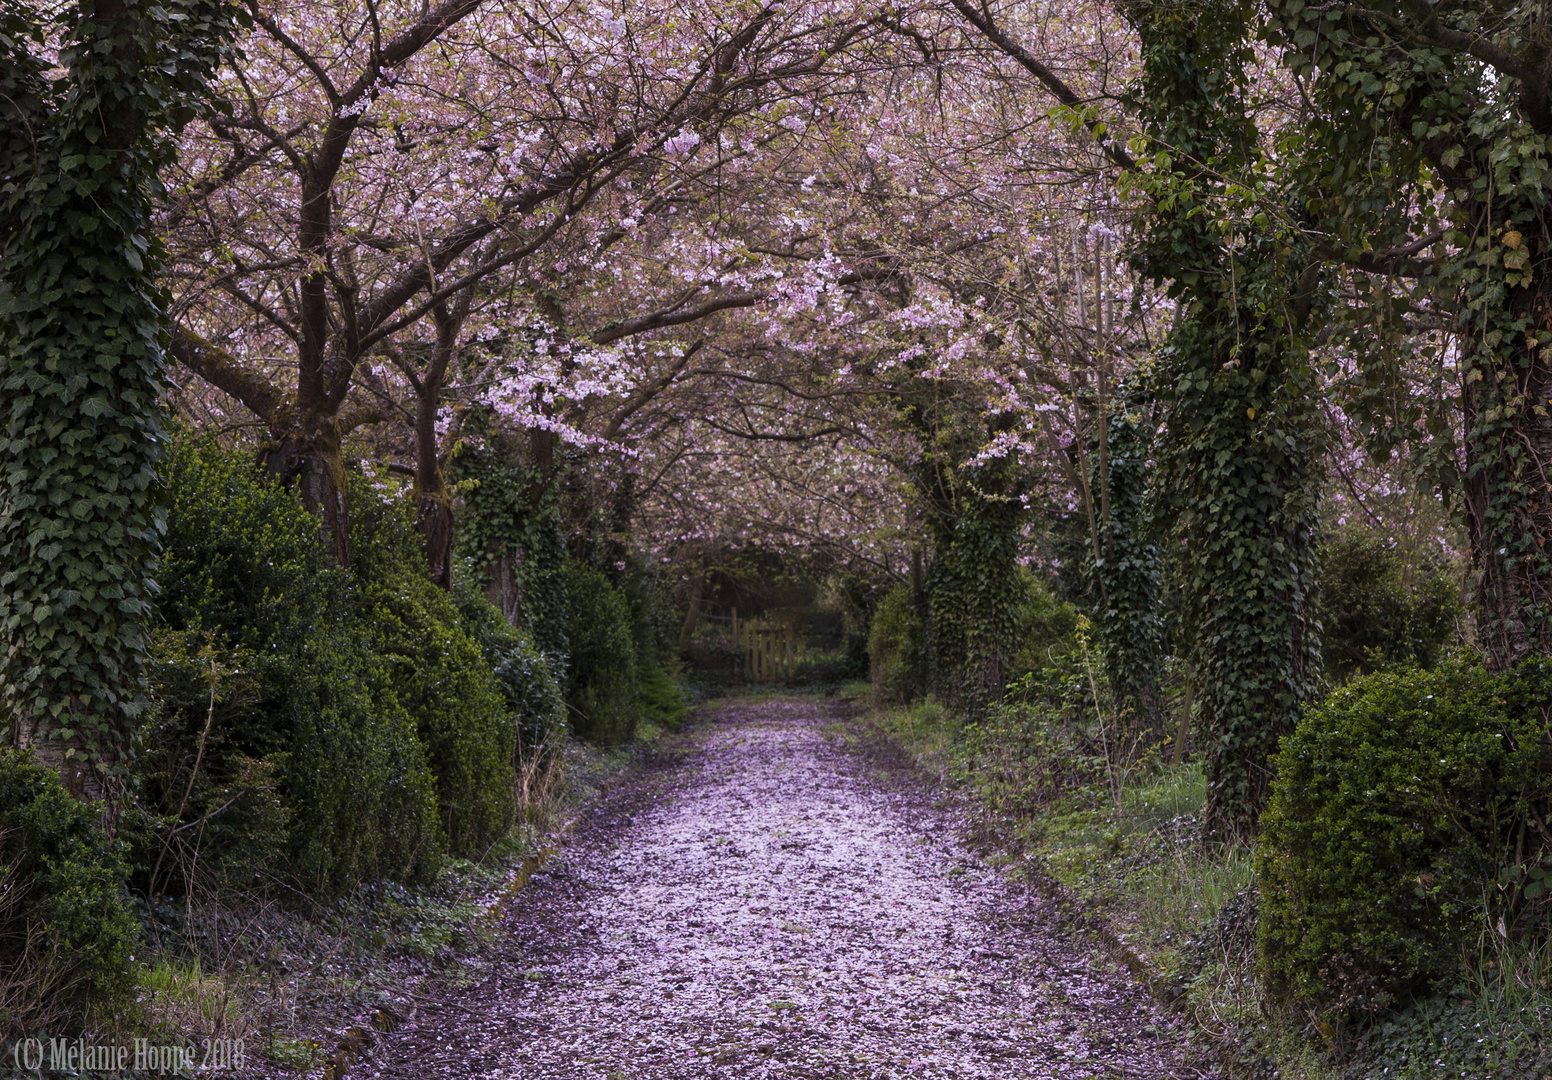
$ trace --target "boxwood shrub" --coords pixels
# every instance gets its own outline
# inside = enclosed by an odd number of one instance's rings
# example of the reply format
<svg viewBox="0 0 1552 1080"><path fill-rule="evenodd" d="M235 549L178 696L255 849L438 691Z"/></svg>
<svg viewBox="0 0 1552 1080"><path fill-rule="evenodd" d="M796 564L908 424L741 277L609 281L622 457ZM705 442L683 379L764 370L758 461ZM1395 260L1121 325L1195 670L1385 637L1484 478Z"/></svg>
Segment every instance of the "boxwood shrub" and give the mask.
<svg viewBox="0 0 1552 1080"><path fill-rule="evenodd" d="M369 586L384 580L384 544L373 540L375 521L366 508L352 538L364 548L365 570L344 571L324 556L315 517L257 468L247 453L226 451L206 440L176 439L164 466L168 506L154 688L161 705L146 733L141 769L143 802L153 815L176 815L190 779L209 708L208 669L213 659L223 670L206 750L181 824L206 816L199 864L219 873L224 852L258 855L269 846L247 824L284 832L276 851L246 868L252 885L276 879L319 898L329 898L365 880L428 880L444 847L435 780L413 711L416 691L384 648L386 637L404 632L402 623L372 629L368 620L391 609ZM179 893L179 884L143 879L156 862L160 843L146 830L136 858L142 886ZM267 809L253 796L225 804L245 784L280 803Z"/></svg>
<svg viewBox="0 0 1552 1080"><path fill-rule="evenodd" d="M581 740L601 746L618 746L632 740L640 714L639 677L631 609L624 595L598 569L574 559L566 564L567 631L570 647L566 700L574 733Z"/></svg>
<svg viewBox="0 0 1552 1080"><path fill-rule="evenodd" d="M512 765L516 727L493 669L454 598L429 581L408 500L381 499L368 483L358 482L351 488L353 610L372 651L385 666L399 704L411 715L434 782L445 850L462 857L479 857L510 827L514 817Z"/></svg>
<svg viewBox="0 0 1552 1080"><path fill-rule="evenodd" d="M138 926L124 886L128 868L120 845L97 826L101 805L79 803L66 791L53 770L34 764L30 753L0 747L0 1037L13 1038L42 1029L77 1029L89 1006L125 996L134 985L131 956Z"/></svg>
<svg viewBox="0 0 1552 1080"><path fill-rule="evenodd" d="M1277 777L1262 826L1256 861L1262 897L1259 942L1265 977L1275 996L1335 1023L1355 1019L1422 991L1458 966L1464 944L1503 913L1512 927L1519 893L1498 888L1501 873L1527 854L1523 831L1533 805L1545 815L1552 779L1540 763L1546 751L1549 665L1535 661L1505 675L1451 661L1434 670L1390 670L1358 678L1310 709L1283 745L1275 763Z"/></svg>

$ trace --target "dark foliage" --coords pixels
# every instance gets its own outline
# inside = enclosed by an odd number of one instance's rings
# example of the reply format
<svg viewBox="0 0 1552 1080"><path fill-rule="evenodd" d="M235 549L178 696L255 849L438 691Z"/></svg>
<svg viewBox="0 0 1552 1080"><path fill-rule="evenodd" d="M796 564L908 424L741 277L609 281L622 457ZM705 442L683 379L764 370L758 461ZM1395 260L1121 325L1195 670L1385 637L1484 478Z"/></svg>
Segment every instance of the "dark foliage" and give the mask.
<svg viewBox="0 0 1552 1080"><path fill-rule="evenodd" d="M1332 538L1323 548L1320 580L1323 660L1327 679L1334 683L1382 665L1408 663L1427 668L1437 663L1444 648L1452 641L1463 612L1458 590L1442 559L1427 562L1410 572L1392 544L1379 534L1352 530Z"/></svg>
<svg viewBox="0 0 1552 1080"><path fill-rule="evenodd" d="M78 802L68 793L53 770L35 764L30 753L0 747L0 1034L13 1038L54 1025L56 1030L78 1026L91 1004L121 998L134 985L130 952L137 938L135 918L125 887L127 868L121 845L97 827L102 806Z"/></svg>

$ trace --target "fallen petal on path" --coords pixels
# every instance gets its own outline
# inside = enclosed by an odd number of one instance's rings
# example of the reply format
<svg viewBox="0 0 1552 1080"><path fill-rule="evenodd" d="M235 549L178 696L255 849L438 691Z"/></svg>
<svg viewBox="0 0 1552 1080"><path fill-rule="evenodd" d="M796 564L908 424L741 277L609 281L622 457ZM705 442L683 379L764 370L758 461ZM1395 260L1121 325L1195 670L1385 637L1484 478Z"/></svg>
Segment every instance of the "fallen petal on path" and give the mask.
<svg viewBox="0 0 1552 1080"><path fill-rule="evenodd" d="M352 1077L483 1077L522 1080L692 1080L696 1078L964 1078L1193 1077L1211 1075L1189 1051L1182 1029L1122 976L1095 967L1024 887L1009 883L962 845L953 818L933 805L933 791L880 781L877 766L827 740L822 729L836 718L825 703L811 699L729 705L719 714L695 753L663 771L643 774L597 812L568 850L534 877L509 911L496 977L448 995L448 1009L428 1005L351 1072Z"/></svg>

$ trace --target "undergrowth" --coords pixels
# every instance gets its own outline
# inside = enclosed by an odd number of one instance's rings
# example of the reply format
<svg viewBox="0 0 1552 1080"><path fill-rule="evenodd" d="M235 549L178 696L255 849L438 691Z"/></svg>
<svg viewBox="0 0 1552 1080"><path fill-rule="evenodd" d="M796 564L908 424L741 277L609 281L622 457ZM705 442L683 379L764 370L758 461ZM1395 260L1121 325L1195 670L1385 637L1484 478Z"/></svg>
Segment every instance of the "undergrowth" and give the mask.
<svg viewBox="0 0 1552 1080"><path fill-rule="evenodd" d="M929 699L907 707L873 709L869 723L909 751L921 766L973 798L985 829L1013 854L1026 857L1103 919L1152 972L1155 989L1188 1013L1201 1031L1250 1049L1242 1064L1249 1073L1289 1080L1335 1080L1339 1076L1325 1060L1324 1048L1287 1021L1267 1019L1256 974L1253 854L1243 846L1204 852L1199 836L1207 783L1196 763L1173 766L1152 760L1115 772L1083 741L1060 748L1010 737L1008 718L965 726L958 715Z"/></svg>
<svg viewBox="0 0 1552 1080"><path fill-rule="evenodd" d="M1012 736L1006 718L966 726L958 715L929 699L907 706L873 708L868 724L909 751L921 767L973 798L985 828L1015 855L1026 856L1104 920L1151 972L1154 991L1188 1014L1198 1029L1240 1050L1235 1070L1243 1075L1291 1080L1541 1080L1552 1075L1552 944L1510 941L1496 925L1486 925L1460 960L1457 975L1436 985L1430 993L1383 1014L1369 1029L1343 1040L1275 1005L1259 977L1256 939L1259 914L1253 849L1246 846L1205 848L1199 837L1207 784L1198 764L1169 765L1151 759L1117 776L1096 760L1086 763L1082 737L1060 749ZM856 683L844 693L862 704L871 688Z"/></svg>
<svg viewBox="0 0 1552 1080"><path fill-rule="evenodd" d="M295 895L286 903L272 896L223 893L220 898L139 905L145 955L133 1008L115 1019L117 1028L151 1040L243 1039L249 1058L249 1074L270 1077L314 1074L332 1051L335 1031L377 1011L401 1018L418 1002L417 982L429 976L462 985L490 964L501 905L524 877L519 871L558 844L579 812L664 732L644 721L633 744L602 750L570 739L559 752L519 765L517 801L525 809L516 825L477 859L445 859L433 881L420 886L384 881L362 885L324 906Z"/></svg>

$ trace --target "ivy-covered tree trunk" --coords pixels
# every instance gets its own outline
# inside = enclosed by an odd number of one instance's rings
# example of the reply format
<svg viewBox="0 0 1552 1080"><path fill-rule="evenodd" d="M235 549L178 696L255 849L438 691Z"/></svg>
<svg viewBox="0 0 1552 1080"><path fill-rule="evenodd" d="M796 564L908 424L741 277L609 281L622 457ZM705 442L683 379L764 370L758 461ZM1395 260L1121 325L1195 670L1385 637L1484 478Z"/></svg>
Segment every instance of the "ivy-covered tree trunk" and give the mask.
<svg viewBox="0 0 1552 1080"><path fill-rule="evenodd" d="M1141 403L1127 408L1124 402L1111 413L1104 433L1109 450L1104 459L1107 514L1098 515L1087 568L1098 600L1095 620L1109 682L1132 732L1139 739L1162 732L1163 714L1158 685L1163 659L1163 625L1160 604L1160 556L1153 538L1148 504L1149 460L1154 428ZM1089 454L1091 492L1100 485L1098 454Z"/></svg>
<svg viewBox="0 0 1552 1080"><path fill-rule="evenodd" d="M532 462L533 441L526 436L491 434L484 417L474 416L467 424L461 450L449 465L458 481L477 481L464 496L456 537L457 551L472 558L484 577L488 598L501 609L511 623L527 628L562 683L569 666L570 644L566 634L567 590L565 577L566 549L560 526L559 501L553 472L546 472Z"/></svg>
<svg viewBox="0 0 1552 1080"><path fill-rule="evenodd" d="M1195 647L1208 793L1203 834L1211 842L1252 834L1270 788L1269 757L1318 687L1319 650L1315 567L1322 472L1314 377L1300 339L1304 244L1298 235L1256 205L1300 205L1292 192L1277 190L1245 101L1249 8L1230 0L1202 0L1186 4L1133 3L1127 9L1143 43L1142 103L1152 147L1141 183L1154 198L1137 262L1145 275L1168 282L1181 310L1157 362L1153 378L1162 409L1158 454L1179 583Z"/></svg>
<svg viewBox="0 0 1552 1080"><path fill-rule="evenodd" d="M1347 248L1331 254L1369 273L1414 279L1440 310L1454 312L1464 440L1463 503L1476 573L1475 601L1478 637L1495 666L1506 667L1533 655L1552 655L1552 415L1552 224L1548 221L1546 178L1552 167L1552 22L1545 7L1494 0L1447 0L1413 7L1327 6L1276 0L1267 7L1266 35L1307 88L1316 110L1304 166L1330 189L1320 230ZM1405 327L1392 347L1417 348L1415 330ZM1437 478L1447 486L1457 464L1452 454Z"/></svg>
<svg viewBox="0 0 1552 1080"><path fill-rule="evenodd" d="M56 768L77 798L111 796L133 720L145 704L140 681L144 626L156 590L152 577L161 523L154 503L154 467L162 442L164 295L156 280L162 249L149 229L150 205L164 151L160 128L179 122L198 99L229 34L232 13L213 3L152 4L143 0L97 0L58 13L63 79L55 81L37 24L10 9L0 35L0 246L0 392L5 403L0 441L0 710L15 743L33 748L38 760Z"/></svg>
<svg viewBox="0 0 1552 1080"><path fill-rule="evenodd" d="M934 546L926 577L926 616L924 640L929 687L941 698L973 710L1000 699L1005 689L1010 658L1016 645L1020 602L1023 594L1017 564L1022 504L973 489L956 499L957 514L940 520L933 529Z"/></svg>
<svg viewBox="0 0 1552 1080"><path fill-rule="evenodd" d="M1492 350L1478 348L1469 350L1462 393L1466 467L1463 499L1477 580L1475 594L1479 637L1496 666L1507 667L1531 656L1552 654L1552 561L1547 550L1552 531L1552 419L1528 404L1552 401L1552 368L1539 349L1513 349L1508 357L1494 356ZM1552 280L1516 291L1533 298L1524 321L1533 331L1552 332ZM1539 237L1544 250L1552 237Z"/></svg>
<svg viewBox="0 0 1552 1080"><path fill-rule="evenodd" d="M1188 625L1192 626L1205 768L1209 785L1203 835L1215 841L1252 834L1271 789L1270 757L1319 687L1318 593L1316 575L1321 472L1311 382L1276 327L1258 327L1242 363L1256 365L1244 372L1233 366L1236 340L1228 327L1189 320L1173 334L1159 366L1168 435L1161 450L1167 482L1175 492L1172 535L1177 542L1177 570Z"/></svg>

